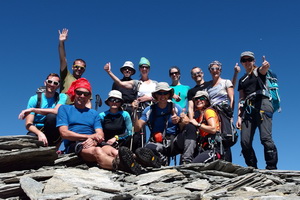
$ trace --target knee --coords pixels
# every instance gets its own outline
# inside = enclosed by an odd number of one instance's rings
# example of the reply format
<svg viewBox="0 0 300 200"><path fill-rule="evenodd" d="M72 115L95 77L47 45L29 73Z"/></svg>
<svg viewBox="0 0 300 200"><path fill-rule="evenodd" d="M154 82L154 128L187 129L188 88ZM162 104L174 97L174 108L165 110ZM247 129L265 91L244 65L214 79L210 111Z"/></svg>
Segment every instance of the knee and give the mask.
<svg viewBox="0 0 300 200"><path fill-rule="evenodd" d="M197 129L194 125L189 123L190 124L187 124L184 131L185 131L186 137L188 139L196 139L197 137Z"/></svg>
<svg viewBox="0 0 300 200"><path fill-rule="evenodd" d="M50 113L46 115L45 122L46 124L46 122L51 123L56 123L56 116L58 115Z"/></svg>
<svg viewBox="0 0 300 200"><path fill-rule="evenodd" d="M95 147L93 150L93 154L97 157L99 157L103 156L104 152L101 147Z"/></svg>
<svg viewBox="0 0 300 200"><path fill-rule="evenodd" d="M244 140L241 140L241 145L242 149L249 149L251 145L248 141Z"/></svg>

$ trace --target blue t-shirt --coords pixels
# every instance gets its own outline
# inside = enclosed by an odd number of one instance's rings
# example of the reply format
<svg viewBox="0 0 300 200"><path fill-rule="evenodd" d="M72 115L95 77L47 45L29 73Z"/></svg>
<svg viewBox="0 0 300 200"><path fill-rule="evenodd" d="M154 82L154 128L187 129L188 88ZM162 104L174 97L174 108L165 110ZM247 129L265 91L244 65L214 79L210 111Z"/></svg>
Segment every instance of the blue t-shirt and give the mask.
<svg viewBox="0 0 300 200"><path fill-rule="evenodd" d="M99 114L101 123L102 125L105 136L106 141L117 135L119 136L119 139L124 139L131 135L132 135L132 123L131 118L128 112L126 111L119 111L116 113L112 113L109 111L104 111L106 112L102 112Z"/></svg>
<svg viewBox="0 0 300 200"><path fill-rule="evenodd" d="M56 108L54 107L58 104L62 104L63 105L66 103L67 99L67 95L63 93L60 93L59 96L59 101L56 103L55 104L56 100L54 95L52 98L46 98L45 93L42 93L41 96L41 103L40 108ZM45 115L37 114L35 115L34 120L34 125L41 127L45 125L43 123L44 121L46 116ZM30 108L36 108L37 106L38 97L37 94L30 98L28 102L27 109ZM34 112L29 113L31 114L35 114Z"/></svg>
<svg viewBox="0 0 300 200"><path fill-rule="evenodd" d="M189 86L185 85L178 85L174 86L170 85L170 87L174 89L174 94L179 95L181 99L179 102L178 102L173 99L171 100L176 104L177 104L181 106L181 108L185 108L187 103L187 95L188 91L190 88Z"/></svg>
<svg viewBox="0 0 300 200"><path fill-rule="evenodd" d="M90 135L95 133L95 129L102 128L99 115L96 110L91 109L87 108L83 109L79 109L72 105L63 105L59 107L59 108L57 116L57 122L56 127L64 126L68 126L68 130L72 131L79 134L85 134ZM65 140L65 144L66 148L68 146L70 142L69 140Z"/></svg>
<svg viewBox="0 0 300 200"><path fill-rule="evenodd" d="M159 132L163 133L164 130L166 126L166 120L168 120L167 128L166 130L166 134L176 134L177 124L173 124L171 119L172 113L172 106L167 106L163 109L159 108L157 104L153 105L156 106L155 111L156 113L151 114L152 110L151 111L151 106L146 107L142 114L141 118L140 119L146 122L148 122L154 124L154 127L151 128L153 128L152 133ZM175 104L174 105L175 112L177 116L180 116L182 109L179 105ZM157 115L153 118L155 118L155 122L152 122L153 116L154 114ZM172 105L169 103L168 103L168 104Z"/></svg>

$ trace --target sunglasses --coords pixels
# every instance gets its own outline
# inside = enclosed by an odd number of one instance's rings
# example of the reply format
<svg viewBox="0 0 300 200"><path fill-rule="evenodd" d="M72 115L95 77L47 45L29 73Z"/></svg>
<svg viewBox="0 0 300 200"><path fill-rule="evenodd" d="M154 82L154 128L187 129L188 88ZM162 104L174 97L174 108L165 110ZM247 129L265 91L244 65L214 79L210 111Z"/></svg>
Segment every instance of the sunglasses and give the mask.
<svg viewBox="0 0 300 200"><path fill-rule="evenodd" d="M208 99L204 96L202 96L194 98L195 101L202 100L206 100Z"/></svg>
<svg viewBox="0 0 300 200"><path fill-rule="evenodd" d="M179 75L179 72L170 72L169 74L170 76L175 75Z"/></svg>
<svg viewBox="0 0 300 200"><path fill-rule="evenodd" d="M129 70L127 71L133 71L132 68L128 67L126 67L122 68L123 71L127 70L125 71Z"/></svg>
<svg viewBox="0 0 300 200"><path fill-rule="evenodd" d="M200 71L198 72L192 73L192 76L196 77L197 76L203 73L204 72Z"/></svg>
<svg viewBox="0 0 300 200"><path fill-rule="evenodd" d="M143 68L149 69L151 67L147 66L144 66L142 65L138 67L141 69L145 69Z"/></svg>
<svg viewBox="0 0 300 200"><path fill-rule="evenodd" d="M116 98L109 98L108 101L110 102L119 103L123 100Z"/></svg>
<svg viewBox="0 0 300 200"><path fill-rule="evenodd" d="M156 91L156 94L161 95L168 95L169 93L169 91L162 92L158 91L157 93Z"/></svg>
<svg viewBox="0 0 300 200"><path fill-rule="evenodd" d="M73 65L73 68L76 69L84 70L85 68L86 67L75 65Z"/></svg>
<svg viewBox="0 0 300 200"><path fill-rule="evenodd" d="M251 58L242 58L241 61L243 63L247 62L251 62L255 60L254 59L250 57Z"/></svg>
<svg viewBox="0 0 300 200"><path fill-rule="evenodd" d="M59 82L47 79L46 82L48 84L58 86L59 84Z"/></svg>
<svg viewBox="0 0 300 200"><path fill-rule="evenodd" d="M75 92L77 94L75 95L82 96L82 94L86 97L90 95L92 93L88 92L80 91L76 90Z"/></svg>
<svg viewBox="0 0 300 200"><path fill-rule="evenodd" d="M222 68L219 67L210 67L210 71L215 71L216 70L218 71Z"/></svg>

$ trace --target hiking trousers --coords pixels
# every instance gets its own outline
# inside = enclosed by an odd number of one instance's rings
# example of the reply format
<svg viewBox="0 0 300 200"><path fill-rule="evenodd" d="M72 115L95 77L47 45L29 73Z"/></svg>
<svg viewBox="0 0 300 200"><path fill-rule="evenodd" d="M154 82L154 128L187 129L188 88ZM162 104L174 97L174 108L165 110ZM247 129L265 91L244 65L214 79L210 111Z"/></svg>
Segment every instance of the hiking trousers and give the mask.
<svg viewBox="0 0 300 200"><path fill-rule="evenodd" d="M197 141L197 135L196 131L197 131L195 126L191 124L187 124L182 132L178 133L177 136L172 135L171 137L167 135L166 138L167 138L166 142L163 143L165 144L160 143L152 142L151 141L147 143L145 147L150 149L154 151L155 154L159 156L162 161L163 165L168 164L167 162L169 158L170 157L175 156L179 154L183 154L181 156L181 162L179 163L190 163L193 161L197 144L196 139Z"/></svg>
<svg viewBox="0 0 300 200"><path fill-rule="evenodd" d="M272 138L272 121L273 109L272 104L268 98L262 98L260 104L260 109L252 109L251 112L245 110L242 122L241 133L241 141L242 153L244 157L246 164L255 168L257 168L257 159L252 145L255 132L257 127L259 130L261 143L264 147L264 155L266 163L266 169L277 169L278 156L277 149Z"/></svg>

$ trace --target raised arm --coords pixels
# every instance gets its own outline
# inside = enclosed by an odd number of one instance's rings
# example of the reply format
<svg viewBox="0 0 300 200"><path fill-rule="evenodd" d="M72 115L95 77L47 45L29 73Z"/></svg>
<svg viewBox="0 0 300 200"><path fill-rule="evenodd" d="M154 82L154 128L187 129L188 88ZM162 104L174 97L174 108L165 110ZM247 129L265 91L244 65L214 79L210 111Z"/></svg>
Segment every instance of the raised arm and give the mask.
<svg viewBox="0 0 300 200"><path fill-rule="evenodd" d="M238 110L238 119L236 123L236 127L239 129L241 129L242 118L243 110L242 112L243 107L242 109L243 104L243 100L245 99L244 91L242 90L239 91L239 95Z"/></svg>
<svg viewBox="0 0 300 200"><path fill-rule="evenodd" d="M270 66L269 62L266 60L265 56L263 56L262 59L263 63L262 61L262 65L259 69L259 72L263 75L265 75L267 72Z"/></svg>
<svg viewBox="0 0 300 200"><path fill-rule="evenodd" d="M67 64L66 55L64 43L66 39L67 40L68 33L68 29L64 28L62 31L62 33L59 29L58 31L59 35L59 51L60 67L60 71L64 71L67 67Z"/></svg>
<svg viewBox="0 0 300 200"><path fill-rule="evenodd" d="M234 68L234 74L232 79L233 89L234 89L236 84L238 73L240 72L240 68L238 64L237 62Z"/></svg>
<svg viewBox="0 0 300 200"><path fill-rule="evenodd" d="M134 81L133 80L129 81L122 81L116 76L112 73L111 68L111 63L109 62L105 64L104 69L116 84L121 87L129 89L133 89L134 85Z"/></svg>

